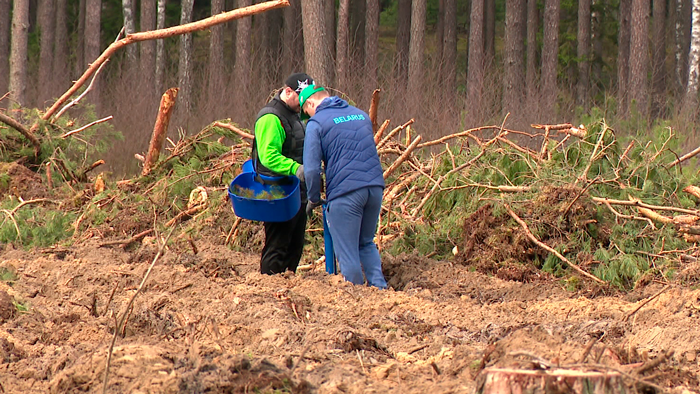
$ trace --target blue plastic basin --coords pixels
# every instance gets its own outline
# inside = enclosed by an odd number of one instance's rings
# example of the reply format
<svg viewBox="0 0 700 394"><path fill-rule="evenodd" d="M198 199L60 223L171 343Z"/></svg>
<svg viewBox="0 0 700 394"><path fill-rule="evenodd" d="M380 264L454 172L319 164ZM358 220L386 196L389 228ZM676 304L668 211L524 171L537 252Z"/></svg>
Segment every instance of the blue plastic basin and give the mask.
<svg viewBox="0 0 700 394"><path fill-rule="evenodd" d="M254 172L253 161L250 159L243 163L242 167L242 171L243 173L248 172Z"/></svg>
<svg viewBox="0 0 700 394"><path fill-rule="evenodd" d="M293 176L283 177L288 183L277 186L273 186L256 182L254 172L243 172L237 176L231 183L228 190L229 199L231 200L235 214L242 218L255 221L272 222L283 222L292 219L298 212L301 206L301 200L299 186L299 179ZM233 192L235 186L252 190L253 194L258 194L264 191L270 191L273 187L282 189L285 195L283 198L271 200L263 199L248 198L236 195Z"/></svg>

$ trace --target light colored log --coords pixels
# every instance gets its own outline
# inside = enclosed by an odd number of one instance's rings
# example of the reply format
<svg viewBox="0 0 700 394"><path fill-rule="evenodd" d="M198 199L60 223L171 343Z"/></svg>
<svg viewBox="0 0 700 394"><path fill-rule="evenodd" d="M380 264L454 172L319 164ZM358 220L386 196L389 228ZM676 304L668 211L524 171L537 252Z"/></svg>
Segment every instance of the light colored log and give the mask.
<svg viewBox="0 0 700 394"><path fill-rule="evenodd" d="M145 176L149 174L155 165L157 161L165 139L172 111L174 107L178 92L178 88L170 88L162 96L158 113L148 151L144 163L144 165L141 176Z"/></svg>

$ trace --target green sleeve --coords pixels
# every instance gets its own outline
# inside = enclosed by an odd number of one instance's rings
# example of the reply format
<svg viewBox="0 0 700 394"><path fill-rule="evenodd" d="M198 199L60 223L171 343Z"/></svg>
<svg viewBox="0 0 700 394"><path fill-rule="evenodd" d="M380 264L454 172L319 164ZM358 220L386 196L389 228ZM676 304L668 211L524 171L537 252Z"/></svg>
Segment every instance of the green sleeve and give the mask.
<svg viewBox="0 0 700 394"><path fill-rule="evenodd" d="M294 175L300 164L291 159L286 157L281 154L283 144L286 138L286 134L278 117L273 114L265 114L256 121L254 130L257 146L258 156L262 164L269 169L281 175Z"/></svg>

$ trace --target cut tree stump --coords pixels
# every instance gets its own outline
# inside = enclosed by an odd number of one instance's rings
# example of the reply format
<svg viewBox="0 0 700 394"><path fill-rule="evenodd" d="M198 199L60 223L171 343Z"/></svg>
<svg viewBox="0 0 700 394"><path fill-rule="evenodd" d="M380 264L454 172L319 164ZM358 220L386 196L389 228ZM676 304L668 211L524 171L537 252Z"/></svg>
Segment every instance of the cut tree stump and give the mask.
<svg viewBox="0 0 700 394"><path fill-rule="evenodd" d="M573 394L620 394L625 393L625 387L621 374L614 372L582 371L566 369L536 370L526 370L491 368L485 368L477 380L476 394L513 394L517 393L550 394L568 393Z"/></svg>

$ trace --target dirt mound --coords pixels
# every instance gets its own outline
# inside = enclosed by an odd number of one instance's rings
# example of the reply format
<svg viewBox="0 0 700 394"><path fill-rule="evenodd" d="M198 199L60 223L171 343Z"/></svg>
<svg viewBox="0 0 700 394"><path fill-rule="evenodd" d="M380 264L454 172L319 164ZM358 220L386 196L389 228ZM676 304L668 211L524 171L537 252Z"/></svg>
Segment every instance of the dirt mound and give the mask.
<svg viewBox="0 0 700 394"><path fill-rule="evenodd" d="M26 167L16 163L0 163L0 174L6 174L0 176L0 197L4 197L8 193L16 196L20 196L26 200L46 197L49 193L40 176Z"/></svg>

